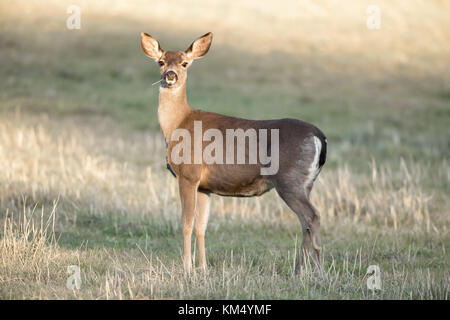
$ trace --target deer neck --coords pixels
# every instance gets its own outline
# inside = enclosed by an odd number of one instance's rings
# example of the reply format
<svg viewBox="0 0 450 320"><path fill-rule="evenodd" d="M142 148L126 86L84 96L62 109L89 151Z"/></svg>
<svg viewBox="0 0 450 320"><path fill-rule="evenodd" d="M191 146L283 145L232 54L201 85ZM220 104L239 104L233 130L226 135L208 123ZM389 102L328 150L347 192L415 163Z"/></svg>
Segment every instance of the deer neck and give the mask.
<svg viewBox="0 0 450 320"><path fill-rule="evenodd" d="M177 88L166 88L160 87L159 99L158 116L159 123L165 138L166 142L169 142L173 131L178 128L181 123L185 118L192 110L192 109L187 102L186 93L186 84Z"/></svg>

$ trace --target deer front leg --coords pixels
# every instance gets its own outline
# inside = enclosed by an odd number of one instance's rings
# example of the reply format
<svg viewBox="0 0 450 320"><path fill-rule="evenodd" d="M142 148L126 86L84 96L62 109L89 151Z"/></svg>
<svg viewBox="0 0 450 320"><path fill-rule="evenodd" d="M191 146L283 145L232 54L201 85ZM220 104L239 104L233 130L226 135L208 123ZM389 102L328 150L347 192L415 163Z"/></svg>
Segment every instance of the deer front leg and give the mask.
<svg viewBox="0 0 450 320"><path fill-rule="evenodd" d="M204 243L205 236L209 215L210 197L208 193L198 191L197 196L197 208L195 226L198 245L199 263L199 268L205 270L207 266L206 262L205 241Z"/></svg>
<svg viewBox="0 0 450 320"><path fill-rule="evenodd" d="M182 211L182 224L184 240L184 268L186 272L190 273L192 267L191 252L191 238L194 218L197 193L197 185L185 179L181 178L179 180L179 189L181 201Z"/></svg>

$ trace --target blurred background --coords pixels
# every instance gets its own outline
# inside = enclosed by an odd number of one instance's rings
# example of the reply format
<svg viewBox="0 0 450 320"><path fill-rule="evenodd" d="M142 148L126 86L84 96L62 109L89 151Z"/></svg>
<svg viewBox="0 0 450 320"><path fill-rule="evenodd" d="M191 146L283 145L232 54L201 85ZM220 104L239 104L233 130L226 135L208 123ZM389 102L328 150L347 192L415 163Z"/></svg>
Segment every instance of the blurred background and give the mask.
<svg viewBox="0 0 450 320"><path fill-rule="evenodd" d="M145 265L140 251L136 252L136 242L147 252L162 249L161 261L176 261L181 239L178 197L175 181L165 170L164 144L157 120L158 89L159 69L140 49L140 32L147 32L157 39L164 50L184 50L200 35L213 31L214 39L209 53L190 67L187 92L189 103L195 108L254 119L297 118L316 124L327 135L329 144L327 164L316 185L312 200L323 216L323 241L333 256L339 258L344 250L362 250L363 260L370 264L374 258L373 241L386 232L377 256L381 266L409 261L409 278L420 278L418 266L431 266L436 287L417 287L411 279L405 292L385 291L390 298L419 297L448 296L449 215L450 67L450 2L443 0L329 0L229 1L209 0L191 1L97 0L1 0L0 6L0 208L3 220L8 221L8 212L32 212L34 206L43 207L47 216L57 207L58 215L54 232L65 252L51 249L54 255L69 260L91 252L78 249L84 245L102 257L95 247L121 248ZM222 254L231 248L238 254L246 242L252 248L248 254L270 269L274 260L277 270L289 270L285 253L292 249L299 229L296 218L273 193L258 199L215 199L210 232L219 243L210 243L210 263L213 267L229 260ZM111 292L94 285L86 297L158 296L133 282L129 293L124 294L100 261L82 256L81 260L93 270L92 283L105 276ZM2 296L66 297L64 291L41 275L32 289L9 281ZM28 275L38 274L51 254L42 254L42 260L28 262L26 253L15 260L4 261L0 280L24 276L19 271L30 267ZM161 279L159 296L190 297L221 296L229 292L212 275L209 294L199 287L195 294L177 290L176 278L172 288ZM294 287L282 293L269 286L274 280L268 277L266 291L254 286L247 288L250 295L231 290L232 297L284 297L298 297ZM80 29L68 29L67 22L74 12L68 10L72 4L80 8ZM370 28L374 17L369 5L379 8L379 28ZM329 287L335 297L349 297L337 287ZM417 250L417 260L411 261L402 252ZM223 229L236 235L234 241L224 238ZM360 284L350 276L341 283ZM276 280L289 286L293 279L283 278ZM63 280L65 270L51 270ZM11 240L4 231L2 241L11 245ZM271 243L259 243L262 233ZM325 255L328 263L341 262Z"/></svg>
<svg viewBox="0 0 450 320"><path fill-rule="evenodd" d="M256 119L295 117L313 122L323 129L334 145L349 139L364 149L351 149L352 156L348 160L388 155L409 156L420 154L440 159L448 149L448 134L442 132L449 120L448 107L450 100L449 68L450 62L450 4L445 1L268 1L243 1L238 4L225 1L62 1L4 0L1 4L1 83L1 109L40 112L52 114L107 114L138 128L158 128L156 118L158 87L150 84L158 79L158 67L140 51L139 34L143 31L153 35L166 50L185 50L195 38L209 31L214 33L213 47L205 58L196 62L189 72L188 99L193 107ZM69 30L65 24L70 15L66 9L73 4L81 9L80 29ZM372 3L380 8L380 29L371 30L367 26L368 14L366 10ZM329 155L334 162L346 156L346 142ZM392 147L383 145L387 140Z"/></svg>

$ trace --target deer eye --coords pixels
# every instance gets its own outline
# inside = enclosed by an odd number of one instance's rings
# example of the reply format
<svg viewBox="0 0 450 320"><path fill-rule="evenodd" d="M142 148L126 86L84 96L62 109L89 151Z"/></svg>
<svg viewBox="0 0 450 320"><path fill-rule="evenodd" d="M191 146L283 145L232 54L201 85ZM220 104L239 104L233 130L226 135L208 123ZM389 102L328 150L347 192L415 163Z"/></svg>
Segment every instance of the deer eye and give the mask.
<svg viewBox="0 0 450 320"><path fill-rule="evenodd" d="M162 60L158 61L158 63L161 67L162 66L164 65L164 61L160 61Z"/></svg>
<svg viewBox="0 0 450 320"><path fill-rule="evenodd" d="M186 62L182 63L183 68L184 67L187 67L188 63L189 62Z"/></svg>

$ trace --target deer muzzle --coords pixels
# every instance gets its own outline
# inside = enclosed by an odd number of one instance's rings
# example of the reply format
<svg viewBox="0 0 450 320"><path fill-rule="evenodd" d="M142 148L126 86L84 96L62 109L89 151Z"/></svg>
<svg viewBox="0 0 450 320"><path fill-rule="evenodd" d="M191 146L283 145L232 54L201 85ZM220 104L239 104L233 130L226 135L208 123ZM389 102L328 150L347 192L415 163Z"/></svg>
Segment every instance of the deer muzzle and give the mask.
<svg viewBox="0 0 450 320"><path fill-rule="evenodd" d="M164 79L166 83L170 86L174 84L175 84L178 79L178 78L177 74L173 71L167 71L165 74Z"/></svg>

